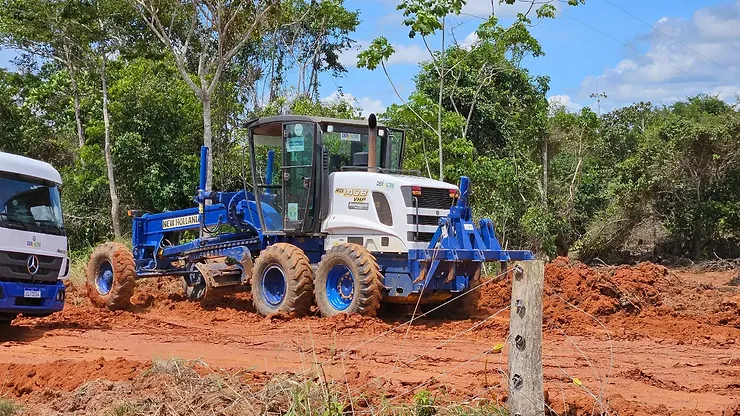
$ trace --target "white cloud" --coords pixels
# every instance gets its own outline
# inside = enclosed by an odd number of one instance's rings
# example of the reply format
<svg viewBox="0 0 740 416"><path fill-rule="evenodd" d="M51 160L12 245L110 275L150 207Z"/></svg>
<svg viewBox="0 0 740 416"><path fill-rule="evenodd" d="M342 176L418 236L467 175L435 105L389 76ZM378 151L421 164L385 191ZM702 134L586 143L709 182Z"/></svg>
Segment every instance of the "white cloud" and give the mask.
<svg viewBox="0 0 740 416"><path fill-rule="evenodd" d="M353 95L349 93L341 93L335 90L328 96L321 99L323 102L328 103L343 101L348 103L364 116L367 116L372 113L378 114L384 112L387 107L383 104L381 100L370 97L363 97L358 99Z"/></svg>
<svg viewBox="0 0 740 416"><path fill-rule="evenodd" d="M657 21L652 32L634 40L645 42L649 46L638 48L646 51L644 55L633 51L613 68L607 68L601 75L587 77L582 83L578 98L584 100L593 92L607 92L608 98L602 101L602 108L625 105L638 101L650 101L656 104L668 104L699 93L714 94L728 101L734 100L734 95L740 93L740 0L731 4L698 9L690 19L663 17Z"/></svg>
<svg viewBox="0 0 740 416"><path fill-rule="evenodd" d="M470 49L480 41L479 37L475 31L467 35L460 44L461 47L465 49Z"/></svg>
<svg viewBox="0 0 740 416"><path fill-rule="evenodd" d="M386 63L386 65L405 64L415 64L431 59L429 53L421 46L417 44L406 45L402 44L392 44L394 52ZM339 59L340 63L347 67L355 67L357 63L357 55L369 46L369 41L358 41L353 47L340 54Z"/></svg>
<svg viewBox="0 0 740 416"><path fill-rule="evenodd" d="M573 101L569 95L556 95L548 97L548 102L551 110L554 110L558 108L563 107L570 112L574 112L580 110L583 106Z"/></svg>

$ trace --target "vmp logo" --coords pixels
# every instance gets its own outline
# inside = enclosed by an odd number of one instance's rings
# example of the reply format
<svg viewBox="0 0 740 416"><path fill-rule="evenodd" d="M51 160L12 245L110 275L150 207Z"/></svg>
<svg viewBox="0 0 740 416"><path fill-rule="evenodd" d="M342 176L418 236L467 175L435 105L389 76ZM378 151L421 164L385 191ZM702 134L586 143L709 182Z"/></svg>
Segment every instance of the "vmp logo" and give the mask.
<svg viewBox="0 0 740 416"><path fill-rule="evenodd" d="M27 268L28 272L32 275L35 275L39 270L39 260L37 256L33 255L32 255L28 257L27 262Z"/></svg>

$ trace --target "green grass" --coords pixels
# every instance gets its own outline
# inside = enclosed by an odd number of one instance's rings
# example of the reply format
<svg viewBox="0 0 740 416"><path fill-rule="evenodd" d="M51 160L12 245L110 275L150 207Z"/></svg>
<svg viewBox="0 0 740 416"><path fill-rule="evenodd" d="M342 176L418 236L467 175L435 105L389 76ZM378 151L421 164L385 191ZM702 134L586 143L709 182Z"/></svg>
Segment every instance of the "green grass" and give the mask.
<svg viewBox="0 0 740 416"><path fill-rule="evenodd" d="M21 406L10 400L0 398L0 416L13 416L17 414L21 410Z"/></svg>

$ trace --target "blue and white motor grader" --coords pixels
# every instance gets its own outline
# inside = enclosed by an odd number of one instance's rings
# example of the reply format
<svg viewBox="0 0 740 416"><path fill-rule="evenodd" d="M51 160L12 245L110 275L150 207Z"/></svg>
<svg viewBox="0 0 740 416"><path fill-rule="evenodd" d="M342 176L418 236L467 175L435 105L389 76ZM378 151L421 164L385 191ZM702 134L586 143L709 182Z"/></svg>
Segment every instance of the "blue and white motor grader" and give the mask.
<svg viewBox="0 0 740 416"><path fill-rule="evenodd" d="M242 289L251 290L255 309L262 315L285 313L303 317L315 304L323 317L341 313L375 315L381 303L435 305L447 304L439 310L449 318L466 318L474 312L480 294L478 289L483 263L532 259L530 251L502 250L490 219L474 220L469 204L470 180L461 176L458 186L426 178L402 168L405 132L377 124L374 114L366 121L290 115L250 120L247 124L248 142L246 150L251 168L251 185L244 174L244 189L228 192L205 191L207 148L201 148L200 184L195 199L197 207L155 214L133 212L132 250L119 243L104 243L95 249L86 268L88 293L94 304L112 309L127 307L138 279L165 276L181 277L186 298L199 301L209 294ZM183 234L199 230L199 237L184 242ZM469 294L447 301L468 290Z"/></svg>

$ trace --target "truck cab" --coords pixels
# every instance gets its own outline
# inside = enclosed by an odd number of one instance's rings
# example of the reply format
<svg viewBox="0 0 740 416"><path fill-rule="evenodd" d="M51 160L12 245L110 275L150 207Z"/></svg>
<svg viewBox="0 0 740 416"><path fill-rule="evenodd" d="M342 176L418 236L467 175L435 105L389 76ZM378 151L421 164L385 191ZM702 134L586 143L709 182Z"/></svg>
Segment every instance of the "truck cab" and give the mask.
<svg viewBox="0 0 740 416"><path fill-rule="evenodd" d="M68 245L63 221L60 195L61 175L50 164L21 156L0 152L0 322L8 322L21 313L27 316L44 316L63 309L65 296L63 280L67 278L69 270Z"/></svg>

